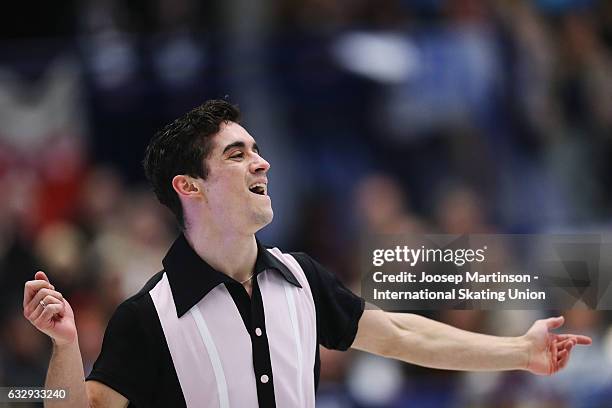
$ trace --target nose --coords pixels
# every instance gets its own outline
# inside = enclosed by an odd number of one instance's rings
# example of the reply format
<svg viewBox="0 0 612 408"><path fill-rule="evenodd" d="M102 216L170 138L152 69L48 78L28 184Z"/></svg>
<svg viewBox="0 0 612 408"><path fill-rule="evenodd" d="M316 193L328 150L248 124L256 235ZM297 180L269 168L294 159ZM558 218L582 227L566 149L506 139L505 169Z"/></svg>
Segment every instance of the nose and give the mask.
<svg viewBox="0 0 612 408"><path fill-rule="evenodd" d="M270 168L270 164L262 157L258 155L256 155L256 159L252 162L251 167L251 172L255 174L258 173L263 173L263 174L267 173Z"/></svg>

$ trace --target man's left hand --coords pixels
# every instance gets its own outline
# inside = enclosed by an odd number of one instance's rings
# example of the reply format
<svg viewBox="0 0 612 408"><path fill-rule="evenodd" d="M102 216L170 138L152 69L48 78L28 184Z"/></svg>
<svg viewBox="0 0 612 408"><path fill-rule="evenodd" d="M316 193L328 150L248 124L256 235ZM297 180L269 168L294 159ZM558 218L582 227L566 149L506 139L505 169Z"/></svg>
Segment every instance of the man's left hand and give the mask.
<svg viewBox="0 0 612 408"><path fill-rule="evenodd" d="M576 345L589 345L593 342L590 337L572 334L557 334L549 332L562 326L565 319L561 316L560 317L537 320L531 327L523 337L527 341L529 353L528 357L527 370L535 374L542 375L552 375L565 367L569 360L572 348Z"/></svg>

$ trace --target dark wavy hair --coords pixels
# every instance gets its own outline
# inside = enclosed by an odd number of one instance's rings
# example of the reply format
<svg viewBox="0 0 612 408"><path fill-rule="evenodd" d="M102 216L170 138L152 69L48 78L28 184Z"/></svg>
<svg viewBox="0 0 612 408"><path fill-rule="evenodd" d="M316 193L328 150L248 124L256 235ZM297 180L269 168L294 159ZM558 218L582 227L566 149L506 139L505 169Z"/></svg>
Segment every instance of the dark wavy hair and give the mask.
<svg viewBox="0 0 612 408"><path fill-rule="evenodd" d="M222 123L232 122L239 123L240 117L240 112L238 107L225 100L209 100L177 119L154 134L146 149L143 165L145 173L159 201L170 209L175 216L180 227L184 230L185 226L182 206L177 194L172 187L172 179L177 175L182 174L206 179L209 171L206 161L213 147L212 137L219 132Z"/></svg>

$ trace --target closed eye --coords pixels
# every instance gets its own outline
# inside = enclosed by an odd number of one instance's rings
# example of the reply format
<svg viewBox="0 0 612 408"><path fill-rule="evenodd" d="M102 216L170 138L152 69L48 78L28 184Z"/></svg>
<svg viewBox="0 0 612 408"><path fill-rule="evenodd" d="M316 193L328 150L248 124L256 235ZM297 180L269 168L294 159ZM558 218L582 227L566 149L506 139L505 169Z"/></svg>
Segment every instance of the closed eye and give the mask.
<svg viewBox="0 0 612 408"><path fill-rule="evenodd" d="M244 155L242 152L238 152L233 154L228 158L233 159L241 159L245 156Z"/></svg>

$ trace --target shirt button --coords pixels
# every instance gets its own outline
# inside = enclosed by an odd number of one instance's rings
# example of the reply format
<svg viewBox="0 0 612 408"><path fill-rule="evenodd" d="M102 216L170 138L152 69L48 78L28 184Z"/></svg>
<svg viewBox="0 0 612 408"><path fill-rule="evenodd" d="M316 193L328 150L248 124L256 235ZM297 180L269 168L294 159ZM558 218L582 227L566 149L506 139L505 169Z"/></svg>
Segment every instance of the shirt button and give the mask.
<svg viewBox="0 0 612 408"><path fill-rule="evenodd" d="M262 331L259 327L255 329L255 333L257 337L258 335L258 337L262 335Z"/></svg>
<svg viewBox="0 0 612 408"><path fill-rule="evenodd" d="M260 377L260 381L265 384L266 383L269 381L269 377L265 374Z"/></svg>

